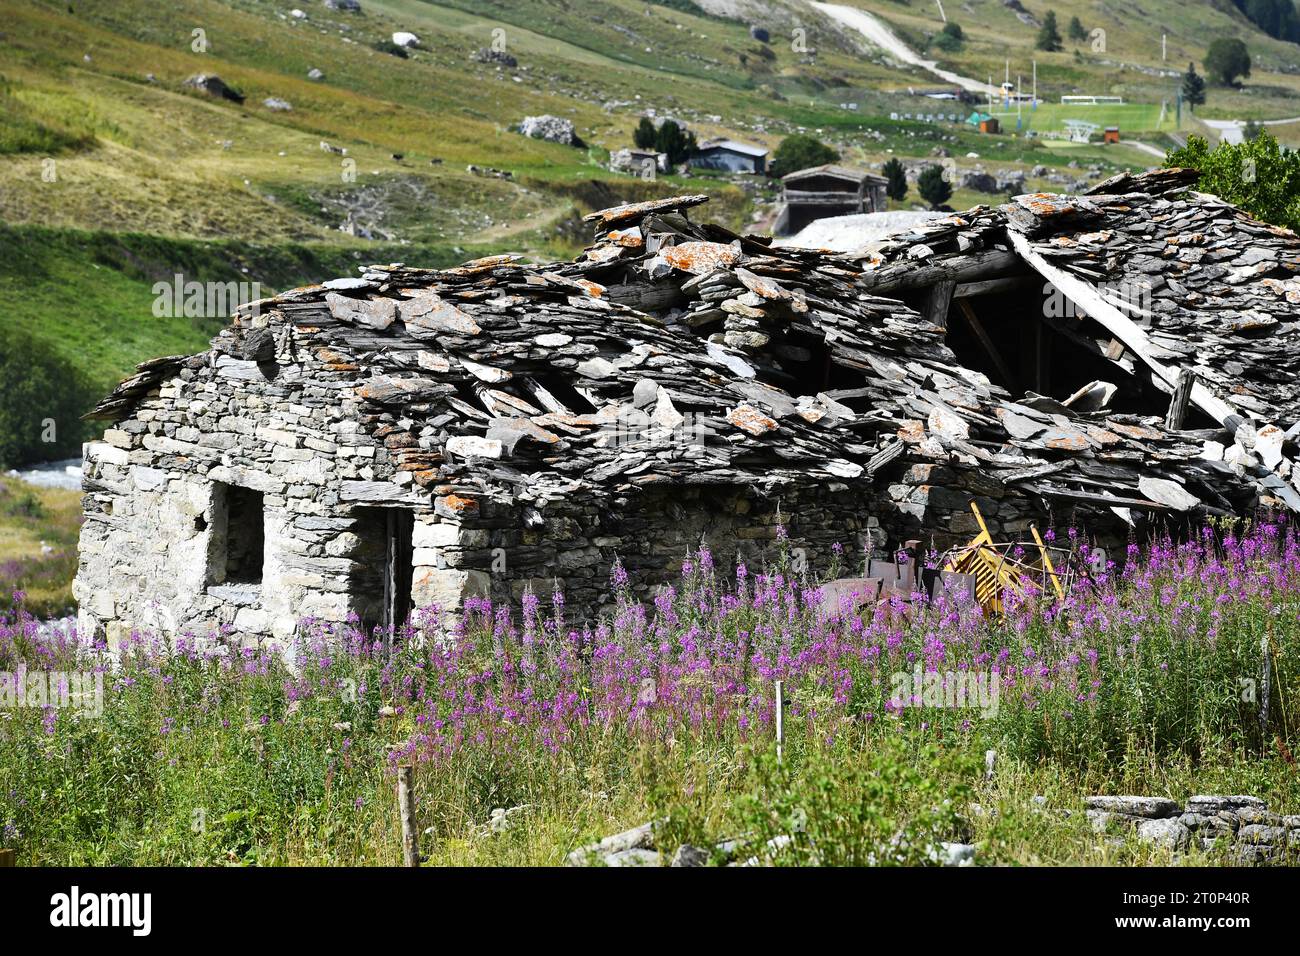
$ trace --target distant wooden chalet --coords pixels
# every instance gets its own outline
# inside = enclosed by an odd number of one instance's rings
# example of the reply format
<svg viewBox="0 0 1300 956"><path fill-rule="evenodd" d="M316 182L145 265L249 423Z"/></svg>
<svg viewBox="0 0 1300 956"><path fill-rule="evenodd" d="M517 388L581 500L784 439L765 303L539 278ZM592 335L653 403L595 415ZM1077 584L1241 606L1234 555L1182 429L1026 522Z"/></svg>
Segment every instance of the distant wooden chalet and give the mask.
<svg viewBox="0 0 1300 956"><path fill-rule="evenodd" d="M692 167L739 173L749 173L762 174L766 172L769 152L763 147L730 140L719 140L706 143L700 146L690 160Z"/></svg>
<svg viewBox="0 0 1300 956"><path fill-rule="evenodd" d="M783 177L783 205L774 230L779 236L797 233L813 221L837 216L884 211L887 206L886 191L887 179L859 169L833 164L827 164L794 172Z"/></svg>

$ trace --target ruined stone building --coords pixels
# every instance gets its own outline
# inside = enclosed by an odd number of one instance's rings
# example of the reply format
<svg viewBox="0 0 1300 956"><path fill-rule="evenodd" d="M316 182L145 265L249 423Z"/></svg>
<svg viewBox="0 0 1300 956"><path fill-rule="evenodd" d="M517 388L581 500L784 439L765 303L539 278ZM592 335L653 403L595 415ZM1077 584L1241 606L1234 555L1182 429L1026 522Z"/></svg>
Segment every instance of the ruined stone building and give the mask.
<svg viewBox="0 0 1300 956"><path fill-rule="evenodd" d="M538 266L499 256L440 271L390 264L243 307L205 353L147 361L95 409L108 428L86 448L80 565L75 587L84 626L114 636L139 625L169 633L226 625L247 636L289 637L302 617L390 624L418 605L452 608L476 592L517 599L530 586L545 598L558 585L573 620L599 608L615 560L642 590L675 577L686 551L708 542L723 567L739 554L756 567L771 554L781 526L814 568L826 567L836 541L851 556L914 536L938 547L970 536L974 498L996 534L1016 536L1033 520L1122 528L1154 519L1300 505L1293 465L1300 399L1296 386L1300 240L1190 188L1187 173L1169 171L1105 181L1086 196L1023 196L999 209L976 207L847 256L779 247L691 219L704 196L670 198L593 214L597 240L576 262Z"/></svg>

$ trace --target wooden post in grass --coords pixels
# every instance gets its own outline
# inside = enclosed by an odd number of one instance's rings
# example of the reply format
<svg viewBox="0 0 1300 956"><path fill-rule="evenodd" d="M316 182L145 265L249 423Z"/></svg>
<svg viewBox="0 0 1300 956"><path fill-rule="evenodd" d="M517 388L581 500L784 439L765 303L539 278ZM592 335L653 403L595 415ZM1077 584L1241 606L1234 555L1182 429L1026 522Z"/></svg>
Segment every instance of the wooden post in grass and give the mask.
<svg viewBox="0 0 1300 956"><path fill-rule="evenodd" d="M12 849L0 849L0 868L12 867L16 867L16 851Z"/></svg>
<svg viewBox="0 0 1300 956"><path fill-rule="evenodd" d="M416 826L414 799L413 768L408 764L399 767L397 789L402 832L404 865L408 867L419 867L421 858L418 847L418 833Z"/></svg>
<svg viewBox="0 0 1300 956"><path fill-rule="evenodd" d="M782 764L783 754L783 681L777 680L775 684L775 717L776 739L776 753L778 765Z"/></svg>

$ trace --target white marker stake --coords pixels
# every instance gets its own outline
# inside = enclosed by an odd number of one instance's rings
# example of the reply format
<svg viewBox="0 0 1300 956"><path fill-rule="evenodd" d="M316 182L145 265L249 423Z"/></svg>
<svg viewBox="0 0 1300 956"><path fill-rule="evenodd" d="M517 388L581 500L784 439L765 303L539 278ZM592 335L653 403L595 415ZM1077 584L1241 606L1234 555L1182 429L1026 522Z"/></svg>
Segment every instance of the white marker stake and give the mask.
<svg viewBox="0 0 1300 956"><path fill-rule="evenodd" d="M941 0L936 0L941 18L942 22L947 23L946 15L943 8Z"/></svg>
<svg viewBox="0 0 1300 956"><path fill-rule="evenodd" d="M776 749L778 766L782 763L783 755L783 681L777 680L775 684L776 706Z"/></svg>

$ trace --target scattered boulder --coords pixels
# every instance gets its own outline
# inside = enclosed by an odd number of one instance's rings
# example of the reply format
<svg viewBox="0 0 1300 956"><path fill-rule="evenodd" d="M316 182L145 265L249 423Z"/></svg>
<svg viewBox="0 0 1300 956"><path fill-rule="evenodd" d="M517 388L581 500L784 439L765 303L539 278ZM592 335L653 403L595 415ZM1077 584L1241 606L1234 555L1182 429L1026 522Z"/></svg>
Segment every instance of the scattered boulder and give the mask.
<svg viewBox="0 0 1300 956"><path fill-rule="evenodd" d="M325 8L332 10L346 12L360 13L362 8L359 0L323 0Z"/></svg>
<svg viewBox="0 0 1300 956"><path fill-rule="evenodd" d="M1185 850L1190 842L1190 830L1176 818L1146 819L1137 825L1138 839L1145 843L1153 843L1160 847L1177 852Z"/></svg>
<svg viewBox="0 0 1300 956"><path fill-rule="evenodd" d="M1146 818L1165 818L1177 815L1180 809L1175 801L1161 797L1131 796L1092 796L1087 798L1086 805L1088 809Z"/></svg>
<svg viewBox="0 0 1300 956"><path fill-rule="evenodd" d="M596 843L579 848L568 855L567 862L569 866L579 866L590 865L594 862L609 865L644 865L644 863L631 863L632 858L626 855L633 851L650 852L658 860L659 854L653 851L655 822L651 822L605 838ZM624 862L611 862L616 857Z"/></svg>
<svg viewBox="0 0 1300 956"><path fill-rule="evenodd" d="M517 58L505 51L485 47L477 50L470 54L470 59L476 62L493 64L512 69L518 66Z"/></svg>
<svg viewBox="0 0 1300 956"><path fill-rule="evenodd" d="M318 68L313 68L307 72L307 78L314 80L322 80L325 74Z"/></svg>
<svg viewBox="0 0 1300 956"><path fill-rule="evenodd" d="M192 76L184 81L184 86L204 92L211 96L242 104L246 97L226 84L218 75L201 73Z"/></svg>
<svg viewBox="0 0 1300 956"><path fill-rule="evenodd" d="M527 116L519 123L519 130L523 135L564 145L575 146L581 145L572 121L551 115Z"/></svg>
<svg viewBox="0 0 1300 956"><path fill-rule="evenodd" d="M762 43L769 43L771 38L770 33L767 29L759 26L751 26L749 31L751 38Z"/></svg>
<svg viewBox="0 0 1300 956"><path fill-rule="evenodd" d="M414 48L420 43L418 36L413 33L405 31L396 31L391 36L391 42L398 47L409 48Z"/></svg>
<svg viewBox="0 0 1300 956"><path fill-rule="evenodd" d="M675 853L670 863L670 867L705 867L709 861L709 853L704 849L684 843Z"/></svg>
<svg viewBox="0 0 1300 956"><path fill-rule="evenodd" d="M1026 189L1026 178L1024 172L1019 170L1006 170L998 173L996 178L997 188L999 192L1015 194L1023 194Z"/></svg>
<svg viewBox="0 0 1300 956"><path fill-rule="evenodd" d="M275 97L268 97L263 102L264 107L273 111L287 112L293 109L292 104L283 99Z"/></svg>
<svg viewBox="0 0 1300 956"><path fill-rule="evenodd" d="M1001 191L996 178L991 174L981 169L973 169L960 172L959 187L985 193L997 193Z"/></svg>

